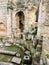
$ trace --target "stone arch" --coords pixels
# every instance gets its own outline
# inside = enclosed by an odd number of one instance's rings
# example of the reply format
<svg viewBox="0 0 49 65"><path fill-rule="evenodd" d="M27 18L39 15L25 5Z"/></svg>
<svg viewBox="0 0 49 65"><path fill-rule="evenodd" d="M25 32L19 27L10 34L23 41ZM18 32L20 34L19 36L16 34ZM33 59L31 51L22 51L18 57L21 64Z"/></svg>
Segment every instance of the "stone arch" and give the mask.
<svg viewBox="0 0 49 65"><path fill-rule="evenodd" d="M23 11L18 11L15 16L16 18L17 16L16 21L16 23L21 32L24 30L24 23L25 17Z"/></svg>

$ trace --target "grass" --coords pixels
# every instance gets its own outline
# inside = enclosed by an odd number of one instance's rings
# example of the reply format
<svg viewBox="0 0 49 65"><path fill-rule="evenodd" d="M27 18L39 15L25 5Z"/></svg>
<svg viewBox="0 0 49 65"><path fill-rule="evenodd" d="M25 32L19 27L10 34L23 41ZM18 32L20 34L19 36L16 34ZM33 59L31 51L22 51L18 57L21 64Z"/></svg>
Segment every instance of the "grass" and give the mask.
<svg viewBox="0 0 49 65"><path fill-rule="evenodd" d="M11 56L0 54L0 61L3 62L10 62L12 58L12 56Z"/></svg>
<svg viewBox="0 0 49 65"><path fill-rule="evenodd" d="M22 50L23 49L21 49L16 46L11 46L9 47L4 47L0 48L0 50L4 50L9 51L16 52L20 53L22 59L23 59L24 53ZM5 62L9 60L10 61L12 57L12 56L5 55L1 54L3 55L0 54L0 57L4 57L1 59L0 60L1 61L5 61Z"/></svg>
<svg viewBox="0 0 49 65"><path fill-rule="evenodd" d="M15 46L11 46L9 47L4 47L4 50L6 50L15 52L19 49Z"/></svg>
<svg viewBox="0 0 49 65"><path fill-rule="evenodd" d="M0 54L0 62L10 62L13 57L13 56L6 55ZM18 65L16 64L12 63L14 64L12 65Z"/></svg>
<svg viewBox="0 0 49 65"><path fill-rule="evenodd" d="M21 51L23 50L16 46L11 46L9 47L5 47L5 50L16 52L20 53L20 54L23 59L23 55L25 55L23 53L25 52Z"/></svg>
<svg viewBox="0 0 49 65"><path fill-rule="evenodd" d="M0 47L0 50L5 50L9 51L16 52L20 53L20 56L23 61L24 53L24 51L21 51L23 50L18 47L14 45L13 45L9 47L7 47L3 46L5 47ZM13 56L0 54L0 61L3 62L1 61L6 62L10 62L13 57ZM32 43L30 42L33 42L29 40L27 41L28 45L28 49ZM24 46L24 44L22 42L20 45ZM14 63L14 65L15 65L15 64ZM17 65L17 64L16 63L16 65Z"/></svg>
<svg viewBox="0 0 49 65"><path fill-rule="evenodd" d="M7 62L9 62L12 58L12 56L0 54L0 61ZM0 48L0 50L4 50L11 51L16 51L16 47L12 46L10 47L4 47ZM12 47L13 47L13 48L12 49Z"/></svg>

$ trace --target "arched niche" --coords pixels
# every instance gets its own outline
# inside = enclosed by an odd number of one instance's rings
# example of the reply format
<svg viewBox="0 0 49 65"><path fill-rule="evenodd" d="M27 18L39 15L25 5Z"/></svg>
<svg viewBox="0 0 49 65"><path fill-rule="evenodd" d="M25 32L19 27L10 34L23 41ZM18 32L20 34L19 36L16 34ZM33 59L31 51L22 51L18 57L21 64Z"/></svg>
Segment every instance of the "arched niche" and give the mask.
<svg viewBox="0 0 49 65"><path fill-rule="evenodd" d="M17 12L15 16L16 18L16 25L19 30L20 28L21 33L24 29L24 23L25 17L23 11L18 11L20 12Z"/></svg>

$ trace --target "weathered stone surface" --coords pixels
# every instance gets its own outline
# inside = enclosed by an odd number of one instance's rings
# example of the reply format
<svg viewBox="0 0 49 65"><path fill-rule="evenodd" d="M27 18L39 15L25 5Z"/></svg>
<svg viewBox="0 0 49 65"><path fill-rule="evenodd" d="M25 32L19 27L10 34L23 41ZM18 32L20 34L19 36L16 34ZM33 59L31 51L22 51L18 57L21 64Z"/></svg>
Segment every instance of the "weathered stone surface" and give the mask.
<svg viewBox="0 0 49 65"><path fill-rule="evenodd" d="M49 0L40 0L42 1L36 0L24 0L26 1L21 0L21 2L18 0L12 0L12 7L13 10L11 10L11 7L10 7L7 11L7 6L9 6L10 5L11 6L11 1L11 0L7 1L9 0L4 1L6 0L2 1L4 0L0 0L0 36L4 36L10 38L8 37L13 38L15 38L20 37L20 39L22 35L21 34L21 33L24 29L27 33L29 31L33 28L37 26L38 26L37 35L40 39L41 36L43 36L43 51L46 55L48 53L49 55ZM24 47L17 45L18 46L24 50ZM38 9L38 17L36 13ZM39 21L36 21L36 17L38 20ZM18 5L17 4L17 3L21 3ZM24 35L24 39L25 41L25 37ZM21 7L18 6L20 6L21 4ZM21 13L21 17L20 15ZM0 45L2 45L1 43ZM37 22L39 23L36 23ZM29 37L30 39L30 36Z"/></svg>
<svg viewBox="0 0 49 65"><path fill-rule="evenodd" d="M0 50L0 54L12 55L14 55L15 57L16 52L12 52L3 50Z"/></svg>
<svg viewBox="0 0 49 65"><path fill-rule="evenodd" d="M39 15L39 23L38 23L38 33L37 33L39 36L43 36L43 46L42 47L43 47L43 50L42 53L43 53L43 56L42 57L43 57L43 62L45 63L46 61L45 61L45 56L46 54L49 54L49 0L43 0L43 3L41 2L41 6L40 7L42 7L40 8L40 13L39 14L41 14ZM49 65L49 62L48 62L48 65ZM42 1L42 0L41 0ZM40 22L41 21L41 22Z"/></svg>
<svg viewBox="0 0 49 65"><path fill-rule="evenodd" d="M19 28L20 26L19 25L20 25L19 20L21 19L21 22L23 24L25 30L27 30L27 31L30 30L32 27L35 27L36 24L35 23L36 22L36 11L37 11L38 5L39 2L38 1L34 1L34 2L30 0L30 1L27 2L27 1L23 1L23 0L22 1L14 0L12 1L13 4L12 3L13 11L12 12L10 8L8 9L8 11L7 11L7 6L10 6L11 4L10 3L11 3L11 0L8 1L8 0L5 1L5 0L4 1L2 0L0 1L0 12L1 14L0 14L0 22L4 22L5 26L4 27L5 30L3 34L3 31L0 32L0 33L2 33L2 35L4 35L5 36L5 33L7 37L12 37L15 36L15 37L22 37L20 36L21 35L21 28ZM16 6L22 5L23 6L24 5L24 7L27 7L27 9L24 10L24 8L22 7L20 8ZM21 11L23 13L21 14L22 16L20 17L20 16L18 16L19 13ZM17 5L18 2L22 4ZM23 16L24 16L24 19L23 19ZM35 6L34 4L36 4ZM33 5L32 5L33 2ZM23 3L23 2L25 2ZM24 4L24 3L26 3ZM8 4L8 5L7 4ZM37 5L37 6L36 5Z"/></svg>
<svg viewBox="0 0 49 65"><path fill-rule="evenodd" d="M4 46L3 43L0 43L0 47L3 47Z"/></svg>
<svg viewBox="0 0 49 65"><path fill-rule="evenodd" d="M11 44L7 42L5 42L4 46L8 46L7 47L11 46Z"/></svg>
<svg viewBox="0 0 49 65"><path fill-rule="evenodd" d="M47 57L47 65L49 65L49 59Z"/></svg>
<svg viewBox="0 0 49 65"><path fill-rule="evenodd" d="M16 56L19 57L20 57L20 53L16 53Z"/></svg>
<svg viewBox="0 0 49 65"><path fill-rule="evenodd" d="M46 34L45 33L43 40L43 49L45 53L45 54L49 54L49 36Z"/></svg>
<svg viewBox="0 0 49 65"><path fill-rule="evenodd" d="M21 58L13 57L14 58L10 61L17 64L19 64L21 63Z"/></svg>
<svg viewBox="0 0 49 65"><path fill-rule="evenodd" d="M0 62L0 65L14 65L12 63L4 62Z"/></svg>

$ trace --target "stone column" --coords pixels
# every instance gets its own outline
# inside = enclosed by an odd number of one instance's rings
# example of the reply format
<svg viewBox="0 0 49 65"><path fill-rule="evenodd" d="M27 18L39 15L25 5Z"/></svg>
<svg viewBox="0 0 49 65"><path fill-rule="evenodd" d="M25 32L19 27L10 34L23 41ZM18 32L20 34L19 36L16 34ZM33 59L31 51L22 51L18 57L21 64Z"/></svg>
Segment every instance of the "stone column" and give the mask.
<svg viewBox="0 0 49 65"><path fill-rule="evenodd" d="M43 1L43 6L42 6L42 16L41 16L41 19L42 21L41 20L40 27L39 27L40 28L40 34L42 34L43 35L43 50L42 50L42 55L44 56L42 57L43 58L43 61L45 63L45 65L49 65L49 58L47 56L49 56L49 1L48 0L45 0ZM45 62L47 62L45 63ZM47 63L47 64L46 64Z"/></svg>
<svg viewBox="0 0 49 65"><path fill-rule="evenodd" d="M37 34L40 38L40 31L41 33L40 24L41 20L42 10L42 0L41 1L39 5L39 12L38 23L38 32Z"/></svg>
<svg viewBox="0 0 49 65"><path fill-rule="evenodd" d="M12 34L14 37L16 30L15 32L16 28L16 22L15 13L16 13L13 9L12 14Z"/></svg>
<svg viewBox="0 0 49 65"><path fill-rule="evenodd" d="M28 16L29 18L28 14L28 10L26 10L25 13L25 30L28 31L29 29L28 30L29 25L29 21Z"/></svg>
<svg viewBox="0 0 49 65"><path fill-rule="evenodd" d="M38 25L38 34L37 32L38 37L43 36L44 32L44 28L43 30L45 21L46 11L46 1L42 0L41 1L39 8L39 12ZM42 32L41 33L41 31L42 31Z"/></svg>
<svg viewBox="0 0 49 65"><path fill-rule="evenodd" d="M11 10L9 8L9 11L7 15L7 36L10 37L11 37L12 34L11 27L12 24L10 23L12 22L11 17Z"/></svg>

